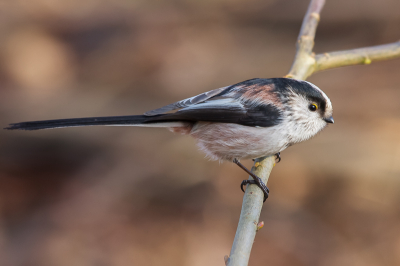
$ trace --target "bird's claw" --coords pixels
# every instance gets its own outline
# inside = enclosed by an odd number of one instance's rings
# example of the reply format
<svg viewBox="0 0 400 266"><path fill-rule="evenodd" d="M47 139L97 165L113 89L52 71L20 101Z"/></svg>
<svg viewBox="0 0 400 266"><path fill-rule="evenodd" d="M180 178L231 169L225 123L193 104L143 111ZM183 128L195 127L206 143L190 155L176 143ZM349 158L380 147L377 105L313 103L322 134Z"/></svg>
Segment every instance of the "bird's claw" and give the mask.
<svg viewBox="0 0 400 266"><path fill-rule="evenodd" d="M268 188L262 180L256 175L250 171L243 165L240 163L238 159L234 158L232 162L236 164L241 168L252 177L253 177L253 180L243 180L241 184L241 189L243 192L245 191L243 187L248 184L255 184L263 191L264 195L264 203L268 197L269 193L269 189ZM258 163L257 161L256 165Z"/></svg>
<svg viewBox="0 0 400 266"><path fill-rule="evenodd" d="M253 180L244 180L242 181L240 186L242 191L245 192L244 187L245 186L248 184L255 184L255 181Z"/></svg>
<svg viewBox="0 0 400 266"><path fill-rule="evenodd" d="M277 163L279 163L281 160L280 152L279 152L275 154L276 158L277 161L278 159Z"/></svg>
<svg viewBox="0 0 400 266"><path fill-rule="evenodd" d="M265 183L260 180L259 181L261 182L257 182L256 180L243 180L241 183L241 189L244 193L245 191L243 187L248 184L255 184L263 191L264 195L263 203L264 202L265 202L269 195L269 190Z"/></svg>

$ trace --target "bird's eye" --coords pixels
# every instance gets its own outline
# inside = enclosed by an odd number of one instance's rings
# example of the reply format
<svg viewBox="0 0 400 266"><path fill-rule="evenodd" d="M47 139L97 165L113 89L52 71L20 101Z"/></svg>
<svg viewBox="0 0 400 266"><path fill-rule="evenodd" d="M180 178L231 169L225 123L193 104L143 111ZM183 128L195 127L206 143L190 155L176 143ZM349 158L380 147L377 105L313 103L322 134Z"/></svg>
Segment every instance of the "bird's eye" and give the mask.
<svg viewBox="0 0 400 266"><path fill-rule="evenodd" d="M313 112L317 110L318 108L318 106L314 103L309 105L309 110Z"/></svg>

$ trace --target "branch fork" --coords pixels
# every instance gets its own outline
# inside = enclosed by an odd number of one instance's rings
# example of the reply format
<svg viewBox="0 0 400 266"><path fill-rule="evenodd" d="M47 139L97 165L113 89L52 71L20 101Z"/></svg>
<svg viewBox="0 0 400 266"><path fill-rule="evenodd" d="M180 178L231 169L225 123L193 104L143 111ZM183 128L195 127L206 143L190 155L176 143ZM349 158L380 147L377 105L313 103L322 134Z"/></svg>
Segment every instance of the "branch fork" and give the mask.
<svg viewBox="0 0 400 266"><path fill-rule="evenodd" d="M373 62L383 60L392 59L400 57L400 41L394 43L376 46L318 54L313 54L314 40L317 26L320 19L320 13L325 3L325 0L311 0L299 34L296 47L297 49L294 61L289 72L285 77L304 80L311 75L319 71L345 66L361 64L369 65ZM228 266L244 266L248 265L251 250L258 227L259 219L263 203L263 192L256 186L248 186L244 195L241 213L238 226L235 237L229 257L225 255L225 264ZM252 172L262 179L266 185L271 171L275 164L275 156L270 156L256 159L253 167Z"/></svg>

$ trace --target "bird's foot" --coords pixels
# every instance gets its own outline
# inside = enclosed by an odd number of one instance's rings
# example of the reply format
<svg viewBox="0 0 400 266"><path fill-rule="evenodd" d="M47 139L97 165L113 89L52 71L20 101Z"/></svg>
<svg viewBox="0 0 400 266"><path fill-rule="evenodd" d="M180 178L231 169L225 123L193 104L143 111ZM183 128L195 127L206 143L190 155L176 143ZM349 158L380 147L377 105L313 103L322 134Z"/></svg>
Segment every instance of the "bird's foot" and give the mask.
<svg viewBox="0 0 400 266"><path fill-rule="evenodd" d="M277 163L279 163L281 160L280 152L279 152L275 154L276 158L277 161L278 159Z"/></svg>
<svg viewBox="0 0 400 266"><path fill-rule="evenodd" d="M268 188L262 180L260 179L256 181L257 180L251 180L247 179L249 180L243 180L241 184L241 189L244 193L245 191L243 187L247 185L248 184L255 184L263 191L264 195L263 203L264 202L265 202L269 195L269 190Z"/></svg>
<svg viewBox="0 0 400 266"><path fill-rule="evenodd" d="M269 193L269 189L268 188L262 180L256 175L250 171L243 165L239 162L239 160L235 158L232 162L236 164L241 168L253 178L253 180L243 180L241 184L241 189L244 193L243 185L244 186L248 184L255 184L263 191L264 195L264 203L268 197ZM258 163L257 161L256 165Z"/></svg>

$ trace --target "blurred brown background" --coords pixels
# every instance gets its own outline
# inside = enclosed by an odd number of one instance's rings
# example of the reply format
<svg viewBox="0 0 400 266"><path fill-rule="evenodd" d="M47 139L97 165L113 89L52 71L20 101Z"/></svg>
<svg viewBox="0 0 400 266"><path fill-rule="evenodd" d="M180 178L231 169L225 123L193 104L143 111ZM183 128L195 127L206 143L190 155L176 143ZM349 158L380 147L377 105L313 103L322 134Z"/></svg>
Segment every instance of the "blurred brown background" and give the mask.
<svg viewBox="0 0 400 266"><path fill-rule="evenodd" d="M234 164L207 161L190 137L182 137L161 129L118 127L88 127L29 132L0 131L0 266L138 265L142 266L165 265L183 266L223 265L223 257L230 252L241 207L242 193L238 186L247 175ZM1 128L13 122L62 118L137 114L206 91L256 77L278 77L286 74L293 60L296 38L309 1L239 0L190 1L186 0L28 0L0 1L0 106ZM325 91L333 102L335 123L311 141L292 147L282 153L283 160L274 168L269 184L271 193L260 217L266 225L257 235L249 265L400 265L400 59L364 66L355 66L318 73L309 79ZM328 0L317 32L315 52L323 52L382 44L399 40L400 2L395 0Z"/></svg>

